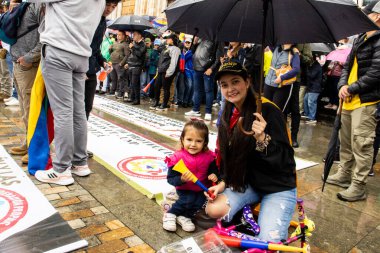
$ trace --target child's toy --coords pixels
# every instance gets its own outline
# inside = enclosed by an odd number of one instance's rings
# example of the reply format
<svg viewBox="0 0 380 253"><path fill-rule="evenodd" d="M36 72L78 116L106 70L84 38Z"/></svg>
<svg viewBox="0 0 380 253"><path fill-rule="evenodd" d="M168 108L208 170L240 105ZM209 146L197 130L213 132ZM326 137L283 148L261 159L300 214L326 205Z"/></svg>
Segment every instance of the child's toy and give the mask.
<svg viewBox="0 0 380 253"><path fill-rule="evenodd" d="M158 74L158 72L151 81L147 84L143 90L144 93L147 93L150 87L153 83L156 78L157 78Z"/></svg>
<svg viewBox="0 0 380 253"><path fill-rule="evenodd" d="M244 253L266 253L270 251L274 251L279 250L289 252L299 252L306 253L310 252L310 248L306 241L306 236L310 236L312 231L316 228L314 222L306 218L303 206L303 200L298 198L297 202L299 221L299 226L289 239L276 243L267 242L246 234L238 232L233 229L241 225L247 225L242 223L236 226L233 226L226 228L221 227L220 221L217 222L217 226L212 229L217 233L227 246L234 247L239 247L247 249ZM292 243L298 240L302 241L301 242L301 247L287 246Z"/></svg>
<svg viewBox="0 0 380 253"><path fill-rule="evenodd" d="M191 173L191 181L196 184L202 189L209 194L209 195L213 200L215 197L215 195L210 191L208 189L202 182L198 180L198 179L186 166L182 159L173 167L173 170L178 172L182 174L186 173L187 172Z"/></svg>

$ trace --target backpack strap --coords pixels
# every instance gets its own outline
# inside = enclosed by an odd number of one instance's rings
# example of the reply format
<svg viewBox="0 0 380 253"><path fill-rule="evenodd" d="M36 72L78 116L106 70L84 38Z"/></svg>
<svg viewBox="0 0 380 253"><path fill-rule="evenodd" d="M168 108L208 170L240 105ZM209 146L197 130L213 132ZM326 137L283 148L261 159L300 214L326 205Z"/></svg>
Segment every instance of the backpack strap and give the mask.
<svg viewBox="0 0 380 253"><path fill-rule="evenodd" d="M17 36L17 40L18 39L24 36L32 31L36 29L41 25L38 24L36 24L30 27L28 27L27 31L26 31L21 34Z"/></svg>

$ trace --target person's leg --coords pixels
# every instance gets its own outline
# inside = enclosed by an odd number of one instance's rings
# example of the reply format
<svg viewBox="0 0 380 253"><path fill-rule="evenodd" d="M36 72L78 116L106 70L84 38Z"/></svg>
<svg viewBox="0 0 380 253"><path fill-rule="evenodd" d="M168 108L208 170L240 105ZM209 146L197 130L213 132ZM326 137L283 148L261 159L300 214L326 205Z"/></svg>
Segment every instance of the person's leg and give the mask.
<svg viewBox="0 0 380 253"><path fill-rule="evenodd" d="M158 106L160 102L161 89L163 82L164 74L166 73L159 73L156 80L154 88L155 88L155 106Z"/></svg>
<svg viewBox="0 0 380 253"><path fill-rule="evenodd" d="M112 80L110 90L110 94L113 95L114 95L117 90L118 84L118 74L117 74L118 72L119 66L120 68L119 64L113 64L113 69L111 73L110 74Z"/></svg>
<svg viewBox="0 0 380 253"><path fill-rule="evenodd" d="M279 242L283 239L287 239L288 235L288 228L293 214L296 206L296 202L297 194L296 187L295 189L270 194L264 195L263 199L261 200L259 217L258 218L258 223L260 227L260 233L257 238L267 241L274 242Z"/></svg>
<svg viewBox="0 0 380 253"><path fill-rule="evenodd" d="M273 87L268 85L264 85L264 97L268 99L273 102L274 95L278 88Z"/></svg>
<svg viewBox="0 0 380 253"><path fill-rule="evenodd" d="M373 148L374 148L373 160L371 169L369 173L369 176L374 176L374 165L376 164L376 160L380 146L380 120L377 120L377 123L375 132L376 136L374 142Z"/></svg>
<svg viewBox="0 0 380 253"><path fill-rule="evenodd" d="M300 113L303 113L304 111L304 98L306 91L306 86L305 86L301 84L300 85L299 100L299 107Z"/></svg>
<svg viewBox="0 0 380 253"><path fill-rule="evenodd" d="M172 76L168 78L164 78L163 81L164 95L164 99L163 103L161 107L165 108L166 107L168 106L169 101L170 97L170 93L171 87L172 86L174 85L173 80L175 79L175 75L172 75Z"/></svg>
<svg viewBox="0 0 380 253"><path fill-rule="evenodd" d="M185 104L185 95L187 91L186 83L185 78L186 80L185 73L180 72L178 75L176 85L176 104L178 105L182 105L184 102Z"/></svg>
<svg viewBox="0 0 380 253"><path fill-rule="evenodd" d="M300 121L301 117L299 107L299 99L300 87L300 83L296 81L293 85L293 88L291 98L289 103L289 107L291 114L291 132L292 140L296 142L297 142L297 136L299 131Z"/></svg>
<svg viewBox="0 0 380 253"><path fill-rule="evenodd" d="M212 112L212 103L214 99L214 75L210 75L210 76L205 75L203 76L204 84L204 88L206 96L205 113L207 114L211 114Z"/></svg>
<svg viewBox="0 0 380 253"><path fill-rule="evenodd" d="M123 68L125 67L119 67L118 69L117 67L118 82L117 80L118 85L117 89L119 98L123 98L124 96L125 91L127 87L127 80L126 76L127 74L125 69Z"/></svg>
<svg viewBox="0 0 380 253"><path fill-rule="evenodd" d="M196 213L200 211L202 209L206 202L206 198L203 192L192 192L192 198L190 202L188 204L186 212L184 215L186 217L191 219L192 218L196 215Z"/></svg>
<svg viewBox="0 0 380 253"><path fill-rule="evenodd" d="M1 80L1 90L2 94L6 97L10 97L12 94L12 82L11 80L7 62L6 59L0 59L0 66L1 74L0 72Z"/></svg>
<svg viewBox="0 0 380 253"><path fill-rule="evenodd" d="M155 84L156 80L153 80L155 76L155 74L151 74L153 75L149 75L149 80L150 78L149 82L151 82L151 84L148 90L148 93L150 98L155 98L154 92L155 90Z"/></svg>
<svg viewBox="0 0 380 253"><path fill-rule="evenodd" d="M282 112L285 112L286 109L290 98L293 86L294 85L286 85L286 86L279 88L278 87L273 97L273 102L279 107ZM274 88L273 86L272 88Z"/></svg>
<svg viewBox="0 0 380 253"><path fill-rule="evenodd" d="M310 119L309 104L309 93L307 92L304 97L304 113L306 117Z"/></svg>
<svg viewBox="0 0 380 253"><path fill-rule="evenodd" d="M131 83L134 96L133 100L133 104L136 105L140 104L140 77L142 69L137 67L131 70L132 73L131 78Z"/></svg>
<svg viewBox="0 0 380 253"><path fill-rule="evenodd" d="M84 75L84 71L86 71L86 68L77 65L72 77L73 89L72 95L73 99L73 133L74 139L72 165L75 166L80 166L87 165L87 122L84 99L85 82Z"/></svg>
<svg viewBox="0 0 380 253"><path fill-rule="evenodd" d="M319 93L309 93L309 109L310 119L315 120L316 120L317 104L318 99L319 95Z"/></svg>
<svg viewBox="0 0 380 253"><path fill-rule="evenodd" d="M194 71L194 102L193 109L191 109L195 112L199 112L200 110L201 98L201 90L203 86L203 77L204 73L198 71Z"/></svg>
<svg viewBox="0 0 380 253"><path fill-rule="evenodd" d="M186 106L190 105L192 103L193 93L193 79L192 75L186 75L185 78L185 83L186 89L184 96L184 104L186 104Z"/></svg>
<svg viewBox="0 0 380 253"><path fill-rule="evenodd" d="M213 202L208 202L205 210L208 215L213 218L222 218L227 222L231 221L234 215L246 205L249 204L257 203L260 201L260 197L258 193L254 191L252 187L248 186L244 193L240 193L242 192L233 191L229 188L226 188L224 192L219 195Z"/></svg>
<svg viewBox="0 0 380 253"><path fill-rule="evenodd" d="M339 99L337 86L340 79L340 77L336 77L334 76L332 77L331 78L331 88L332 88L331 92L330 103L337 106L339 105Z"/></svg>
<svg viewBox="0 0 380 253"><path fill-rule="evenodd" d="M85 97L84 95L85 102L85 106L86 116L87 120L88 120L90 113L92 109L95 95L96 90L97 80L96 74L89 74L87 75L88 79L85 82Z"/></svg>

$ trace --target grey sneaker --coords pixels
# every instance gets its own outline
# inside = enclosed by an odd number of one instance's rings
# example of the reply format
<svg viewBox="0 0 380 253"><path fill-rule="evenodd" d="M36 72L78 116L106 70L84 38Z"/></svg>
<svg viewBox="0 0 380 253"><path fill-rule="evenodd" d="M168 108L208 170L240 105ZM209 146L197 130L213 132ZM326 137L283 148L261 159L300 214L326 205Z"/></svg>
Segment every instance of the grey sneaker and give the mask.
<svg viewBox="0 0 380 253"><path fill-rule="evenodd" d="M339 169L337 173L333 175L331 175L327 178L326 183L339 186L344 188L348 188L350 186L351 182L351 175L341 171L341 169ZM323 179L323 174L322 176L322 181Z"/></svg>
<svg viewBox="0 0 380 253"><path fill-rule="evenodd" d="M337 196L340 200L352 202L366 199L367 197L366 188L364 184L352 183L349 187L349 188L341 192L337 193Z"/></svg>

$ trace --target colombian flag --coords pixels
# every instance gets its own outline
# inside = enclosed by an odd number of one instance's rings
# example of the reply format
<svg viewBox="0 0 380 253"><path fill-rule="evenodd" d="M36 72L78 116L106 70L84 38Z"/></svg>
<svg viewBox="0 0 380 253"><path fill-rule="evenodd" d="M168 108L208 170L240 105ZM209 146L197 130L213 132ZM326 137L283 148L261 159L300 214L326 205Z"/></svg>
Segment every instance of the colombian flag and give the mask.
<svg viewBox="0 0 380 253"><path fill-rule="evenodd" d="M41 170L50 169L52 166L50 155L50 144L54 137L54 132L53 115L49 103L45 89L41 68L40 66L37 73L31 93L30 109L29 116L29 121L27 135L28 151L29 155L28 170L31 175L34 175L37 170Z"/></svg>

